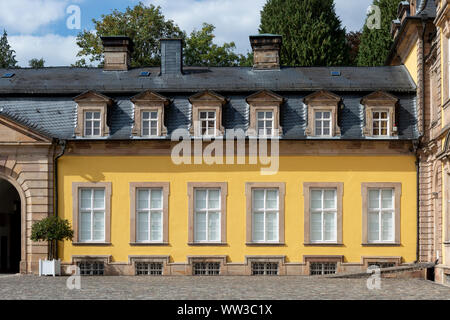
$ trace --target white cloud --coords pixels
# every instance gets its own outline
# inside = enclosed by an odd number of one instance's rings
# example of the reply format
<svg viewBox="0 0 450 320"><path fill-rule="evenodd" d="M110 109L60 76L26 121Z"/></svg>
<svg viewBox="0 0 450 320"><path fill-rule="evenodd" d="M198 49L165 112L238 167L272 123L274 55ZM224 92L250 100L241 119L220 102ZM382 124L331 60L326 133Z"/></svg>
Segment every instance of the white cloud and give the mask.
<svg viewBox="0 0 450 320"><path fill-rule="evenodd" d="M0 0L0 26L6 29L10 34L15 33L27 34L35 32L40 28L53 22L57 21L65 16L65 9L69 0Z"/></svg>
<svg viewBox="0 0 450 320"><path fill-rule="evenodd" d="M70 36L65 37L63 36L53 34L49 34L44 36L32 36L28 35L22 36L9 36L8 39L11 46L16 52L16 60L18 60L21 67L28 67L28 61L34 58L44 58L45 62L45 66L68 66L72 64L76 61L76 55L79 49L76 43L76 37Z"/></svg>

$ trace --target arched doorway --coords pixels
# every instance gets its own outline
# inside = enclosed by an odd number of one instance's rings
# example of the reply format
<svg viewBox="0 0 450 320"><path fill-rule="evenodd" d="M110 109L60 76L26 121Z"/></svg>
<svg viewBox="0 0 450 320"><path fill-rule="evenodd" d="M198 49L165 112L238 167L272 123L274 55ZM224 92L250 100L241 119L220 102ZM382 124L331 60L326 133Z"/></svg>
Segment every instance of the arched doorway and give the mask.
<svg viewBox="0 0 450 320"><path fill-rule="evenodd" d="M21 253L21 199L19 194L15 187L8 181L0 178L0 273L19 273L20 269Z"/></svg>

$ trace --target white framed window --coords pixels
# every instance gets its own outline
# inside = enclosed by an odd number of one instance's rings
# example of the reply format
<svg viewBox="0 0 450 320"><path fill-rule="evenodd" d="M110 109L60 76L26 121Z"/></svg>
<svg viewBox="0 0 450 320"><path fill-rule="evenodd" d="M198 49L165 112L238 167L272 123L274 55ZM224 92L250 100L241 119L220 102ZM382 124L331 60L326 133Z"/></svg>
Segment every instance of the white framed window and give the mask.
<svg viewBox="0 0 450 320"><path fill-rule="evenodd" d="M374 110L372 113L372 118L373 124L372 128L373 132L372 135L375 136L381 137L385 137L390 135L389 128L390 125L389 112L388 110Z"/></svg>
<svg viewBox="0 0 450 320"><path fill-rule="evenodd" d="M271 136L273 135L274 125L274 112L272 111L257 111L257 132L259 136Z"/></svg>
<svg viewBox="0 0 450 320"><path fill-rule="evenodd" d="M158 130L158 111L142 111L141 116L142 125L141 123L142 137L157 136L159 135Z"/></svg>
<svg viewBox="0 0 450 320"><path fill-rule="evenodd" d="M394 215L395 211L394 207L395 205L395 190L391 188L384 189L369 189L368 194L368 243L375 243L384 242L391 243L395 241L395 219Z"/></svg>
<svg viewBox="0 0 450 320"><path fill-rule="evenodd" d="M87 111L84 113L85 117L85 124L84 122L85 136L88 137L97 137L101 136L101 112L99 111Z"/></svg>
<svg viewBox="0 0 450 320"><path fill-rule="evenodd" d="M194 196L194 210L195 214L194 219L194 242L221 242L221 189L195 189Z"/></svg>
<svg viewBox="0 0 450 320"><path fill-rule="evenodd" d="M337 242L337 189L311 189L310 200L310 239L312 243L331 242Z"/></svg>
<svg viewBox="0 0 450 320"><path fill-rule="evenodd" d="M137 203L136 208L136 218L137 242L163 242L163 192L162 188L139 188L137 191L137 195L136 199Z"/></svg>
<svg viewBox="0 0 450 320"><path fill-rule="evenodd" d="M279 242L279 189L252 189L252 220L252 237L253 242Z"/></svg>
<svg viewBox="0 0 450 320"><path fill-rule="evenodd" d="M81 188L79 191L79 220L80 218L79 236L80 242L101 242L105 241L105 190L101 188Z"/></svg>
<svg viewBox="0 0 450 320"><path fill-rule="evenodd" d="M199 113L200 129L200 134L203 136L215 136L216 134L216 111L200 111Z"/></svg>
<svg viewBox="0 0 450 320"><path fill-rule="evenodd" d="M315 135L318 136L330 137L332 133L331 129L332 121L332 112L329 110L325 110L321 111L315 111L314 113L315 129Z"/></svg>

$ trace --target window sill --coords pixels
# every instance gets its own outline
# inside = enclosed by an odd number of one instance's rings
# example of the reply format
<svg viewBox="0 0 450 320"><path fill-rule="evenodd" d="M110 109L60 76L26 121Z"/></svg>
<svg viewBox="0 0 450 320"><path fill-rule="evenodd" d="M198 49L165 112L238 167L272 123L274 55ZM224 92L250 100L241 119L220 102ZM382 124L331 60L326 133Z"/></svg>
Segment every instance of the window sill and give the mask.
<svg viewBox="0 0 450 320"><path fill-rule="evenodd" d="M326 246L335 247L340 247L345 246L341 243L304 243L304 246L317 246L328 247Z"/></svg>
<svg viewBox="0 0 450 320"><path fill-rule="evenodd" d="M397 247L402 245L399 243L363 243L362 246L369 247L380 247L378 246L384 247L395 246Z"/></svg>
<svg viewBox="0 0 450 320"><path fill-rule="evenodd" d="M113 243L97 242L72 242L72 245L75 246L111 246L112 244Z"/></svg>
<svg viewBox="0 0 450 320"><path fill-rule="evenodd" d="M226 246L229 244L225 243L199 243L193 242L195 243L188 243L189 246Z"/></svg>
<svg viewBox="0 0 450 320"><path fill-rule="evenodd" d="M285 246L285 243L259 243L249 242L251 243L246 243L247 246Z"/></svg>
<svg viewBox="0 0 450 320"><path fill-rule="evenodd" d="M131 247L132 246L168 246L169 244L170 243L162 242L157 242L153 243L149 242L150 243L144 242L136 242L134 243L129 243Z"/></svg>

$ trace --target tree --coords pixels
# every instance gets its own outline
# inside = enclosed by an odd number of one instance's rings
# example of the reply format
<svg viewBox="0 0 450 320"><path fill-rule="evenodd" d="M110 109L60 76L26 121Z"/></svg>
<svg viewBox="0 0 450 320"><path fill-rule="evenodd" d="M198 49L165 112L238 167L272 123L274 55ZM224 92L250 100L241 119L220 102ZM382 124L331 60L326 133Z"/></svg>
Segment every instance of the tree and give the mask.
<svg viewBox="0 0 450 320"><path fill-rule="evenodd" d="M11 49L11 47L8 42L6 29L3 34L3 35L0 39L0 68L12 68L17 67L17 62L15 58L15 51Z"/></svg>
<svg viewBox="0 0 450 320"><path fill-rule="evenodd" d="M348 49L345 38L346 34L345 29L341 27L341 22L336 14L333 0L268 0L261 13L261 21L259 32L264 33L279 34L283 36L283 44L281 52L281 64L291 66L320 66L343 65L347 63Z"/></svg>
<svg viewBox="0 0 450 320"><path fill-rule="evenodd" d="M401 1L399 0L374 0L372 5L380 7L381 29L373 28L369 28L367 22L364 26L363 29L358 57L358 66L380 66L384 65L391 48L393 41L390 31L392 19L393 20L397 18L397 14L398 6ZM375 12L368 13L368 19L373 19Z"/></svg>
<svg viewBox="0 0 450 320"><path fill-rule="evenodd" d="M37 222L32 225L31 240L36 242L39 241L46 241L50 244L49 256L49 260L53 260L56 255L56 241L68 240L72 240L74 232L71 228L70 224L68 220L63 220L55 216L51 216Z"/></svg>
<svg viewBox="0 0 450 320"><path fill-rule="evenodd" d="M359 32L351 32L347 33L346 38L347 44L349 48L349 65L353 66L357 65L359 49L361 38L362 33L358 31Z"/></svg>
<svg viewBox="0 0 450 320"><path fill-rule="evenodd" d="M246 59L243 55L237 54L234 51L236 47L234 42L224 43L221 47L212 42L215 37L213 33L216 28L212 25L204 22L200 31L194 30L186 40L186 47L184 53L184 62L186 65L199 66L237 66Z"/></svg>
<svg viewBox="0 0 450 320"><path fill-rule="evenodd" d="M185 38L185 34L180 29L172 20L166 20L159 7L152 5L146 6L141 2L133 8L128 7L124 13L114 9L110 15L102 15L100 20L93 19L96 32L86 31L86 30L77 35L77 44L81 49L76 56L82 58L76 62L74 66L87 66L86 58L92 63L99 62L101 65L103 61L103 50L100 36L115 36L120 35L130 37L134 43L134 51L131 58L131 63L132 67L152 66L159 66L160 62L159 43L159 39L164 38Z"/></svg>
<svg viewBox="0 0 450 320"><path fill-rule="evenodd" d="M38 59L35 58L29 61L29 66L32 68L38 69L39 68L44 68L45 62L44 58Z"/></svg>

